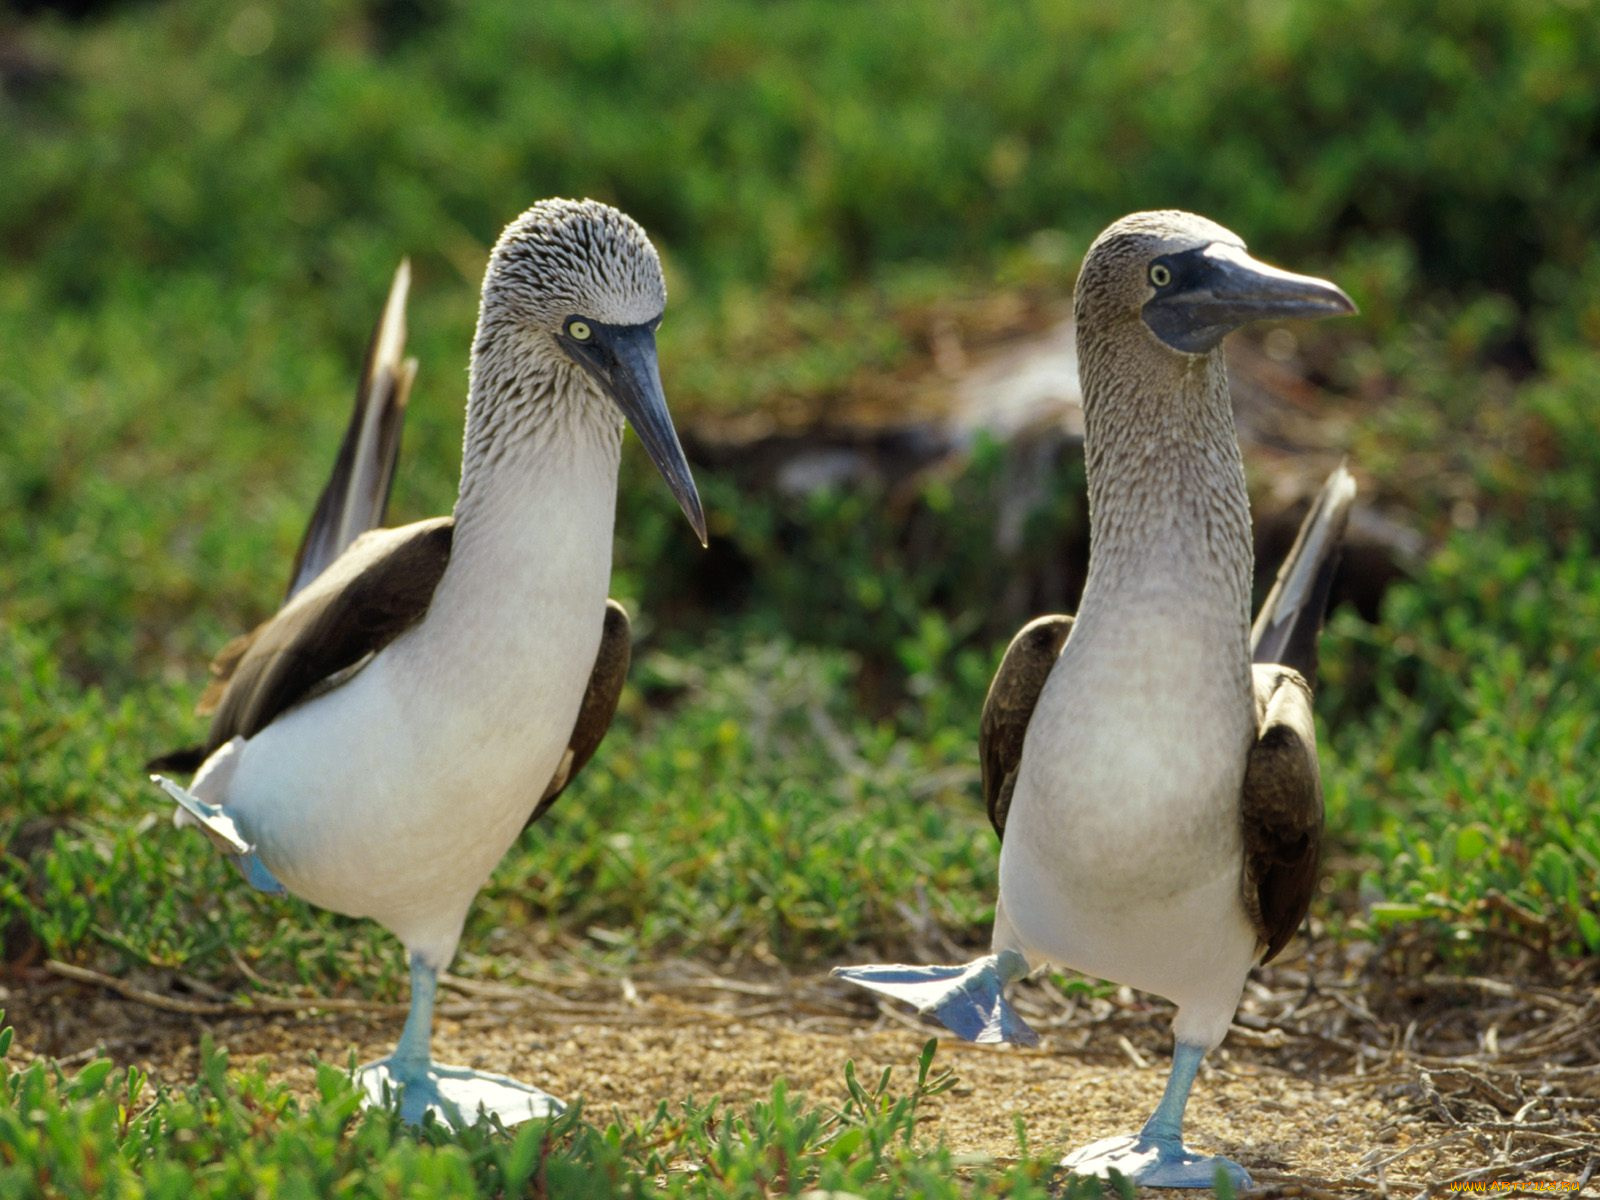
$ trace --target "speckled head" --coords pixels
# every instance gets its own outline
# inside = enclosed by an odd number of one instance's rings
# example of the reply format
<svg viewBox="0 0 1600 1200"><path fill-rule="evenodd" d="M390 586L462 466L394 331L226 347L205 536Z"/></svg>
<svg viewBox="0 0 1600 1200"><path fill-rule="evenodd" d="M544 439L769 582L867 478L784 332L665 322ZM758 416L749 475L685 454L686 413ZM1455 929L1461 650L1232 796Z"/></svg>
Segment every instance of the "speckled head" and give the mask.
<svg viewBox="0 0 1600 1200"><path fill-rule="evenodd" d="M474 349L474 381L497 379L508 395L518 394L517 379L532 373L572 377L563 369L575 366L633 427L703 544L706 540L705 516L668 411L658 369L655 332L664 312L666 293L659 257L642 228L624 213L597 201L553 199L537 203L508 225L495 245L484 280L478 333Z"/></svg>
<svg viewBox="0 0 1600 1200"><path fill-rule="evenodd" d="M666 290L658 254L640 225L618 209L593 200L550 199L535 204L506 226L494 248L484 282L484 304L534 329L560 334L573 319L620 326L645 325L659 322L665 308Z"/></svg>
<svg viewBox="0 0 1600 1200"><path fill-rule="evenodd" d="M1076 287L1075 306L1080 335L1112 332L1138 321L1160 346L1177 355L1205 355L1216 349L1227 333L1255 320L1326 317L1353 313L1356 307L1338 287L1324 280L1283 271L1251 258L1238 235L1203 217L1174 209L1131 214L1108 227L1091 245Z"/></svg>

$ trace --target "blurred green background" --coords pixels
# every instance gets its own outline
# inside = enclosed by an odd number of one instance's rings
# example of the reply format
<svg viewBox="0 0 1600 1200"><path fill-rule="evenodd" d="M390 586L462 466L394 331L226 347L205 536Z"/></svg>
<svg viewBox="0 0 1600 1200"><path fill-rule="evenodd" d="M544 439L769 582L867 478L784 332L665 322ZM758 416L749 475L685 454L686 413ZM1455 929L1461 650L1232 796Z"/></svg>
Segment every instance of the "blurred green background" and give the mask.
<svg viewBox="0 0 1600 1200"><path fill-rule="evenodd" d="M1190 207L1232 226L1263 256L1338 279L1363 307L1360 319L1301 332L1301 368L1335 407L1367 501L1422 534L1429 555L1371 623L1341 610L1327 639L1322 712L1332 851L1321 920L1348 937L1419 929L1435 952L1484 968L1600 949L1600 837L1591 771L1600 747L1600 438L1600 88L1595 4L1316 0L1269 3L830 3L358 0L250 4L84 1L75 12L28 4L0 19L0 729L0 832L7 960L174 966L234 979L223 944L248 945L266 976L394 991L398 956L378 932L244 893L200 841L167 830L139 763L198 730L188 712L211 652L269 609L342 427L360 350L396 260L413 257L412 347L422 363L393 510L400 521L446 510L455 492L466 350L486 251L505 222L539 196L590 195L621 205L650 230L670 273L662 371L682 424L858 397L927 363L929 312L961 320L998 296L1059 308L1091 236L1125 210ZM618 728L576 789L498 873L464 945L519 954L555 943L621 959L667 950L802 963L905 948L915 888L952 937L982 942L996 859L976 794L976 713L1012 619L997 607L1006 573L1062 554L1083 531L1081 462L1069 458L1006 556L993 535L1006 448L980 444L965 468L920 484L918 538L870 484L792 499L701 469L721 557L700 558L659 481L631 457L619 506L617 593L634 608L640 655Z"/></svg>
<svg viewBox="0 0 1600 1200"><path fill-rule="evenodd" d="M1080 255L1099 228L1134 208L1191 207L1233 227L1265 258L1336 278L1362 305L1360 318L1296 332L1291 368L1326 412L1323 445L1349 453L1369 507L1426 549L1366 617L1342 607L1326 635L1320 698L1330 854L1312 925L1320 942L1370 943L1390 966L1548 978L1600 951L1600 564L1600 8L1590 0L1254 0L1034 2L283 0L31 1L0 14L0 981L26 998L50 959L144 979L398 999L401 955L382 931L248 892L201 839L172 830L140 764L199 732L190 711L212 652L270 609L342 429L362 345L397 259L415 262L411 345L421 362L392 513L400 521L447 510L454 494L469 339L486 252L502 225L538 197L591 195L621 205L651 232L670 274L662 373L688 433L762 416L785 429L894 411L917 392L949 331L1000 347L1064 311ZM1081 455L1066 451L1005 550L996 541L1012 450L985 443L908 486L857 482L796 499L702 457L714 549L701 555L654 473L630 448L619 503L616 593L634 610L634 675L608 742L558 807L508 855L471 918L457 972L496 977L542 956L604 972L683 952L738 970L919 953L931 924L963 946L985 941L998 857L978 799L974 738L982 694L1019 615L1009 579L1066 571L1084 536ZM767 1194L812 1183L875 1195L1038 1194L1049 1164L1026 1150L999 1181L961 1183L948 1154L911 1152L911 1104L861 1092L826 1120L782 1096L741 1126L711 1109L622 1133L570 1122L551 1140L469 1138L434 1155L373 1117L348 1139L356 1099L331 1071L304 1117L259 1077L231 1086L208 1052L200 1088L142 1109L138 1076L0 1071L5 1172L97 1195L118 1170L164 1195L253 1194L279 1178L386 1194L520 1193L531 1175L605 1193ZM665 1174L684 1158L718 1172ZM1257 493L1274 480L1252 455Z"/></svg>

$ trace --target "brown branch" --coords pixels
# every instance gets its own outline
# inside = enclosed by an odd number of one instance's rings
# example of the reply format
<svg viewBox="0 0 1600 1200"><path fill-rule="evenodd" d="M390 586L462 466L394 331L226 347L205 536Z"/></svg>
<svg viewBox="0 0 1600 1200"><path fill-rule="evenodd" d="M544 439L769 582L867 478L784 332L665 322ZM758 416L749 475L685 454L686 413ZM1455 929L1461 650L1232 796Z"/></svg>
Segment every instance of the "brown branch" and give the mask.
<svg viewBox="0 0 1600 1200"><path fill-rule="evenodd" d="M225 1016L293 1012L315 1009L392 1014L404 1014L409 1008L405 1005L356 999L320 997L295 998L260 996L224 1001L196 1001L155 992L108 974L55 960L49 960L43 965L49 973L79 983L105 988L127 999L159 1010L194 1016Z"/></svg>

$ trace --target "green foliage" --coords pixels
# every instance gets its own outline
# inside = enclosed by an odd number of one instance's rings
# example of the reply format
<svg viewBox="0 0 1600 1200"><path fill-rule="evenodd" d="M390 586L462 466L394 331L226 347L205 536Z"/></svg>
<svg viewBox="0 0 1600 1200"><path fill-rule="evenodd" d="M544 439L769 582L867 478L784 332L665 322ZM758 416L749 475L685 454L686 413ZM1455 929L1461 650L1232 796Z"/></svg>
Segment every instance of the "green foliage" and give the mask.
<svg viewBox="0 0 1600 1200"><path fill-rule="evenodd" d="M1370 627L1347 617L1336 622L1326 641L1343 647L1327 661L1322 698L1329 730L1327 789L1331 826L1346 843L1364 847L1370 864L1362 886L1373 925L1429 919L1460 955L1481 955L1494 943L1484 935L1501 932L1550 953L1600 953L1600 823L1587 766L1600 752L1600 567L1583 539L1562 553L1492 533L1455 538L1429 565L1421 579L1390 592L1381 621ZM1364 712L1351 702L1361 692L1376 698Z"/></svg>
<svg viewBox="0 0 1600 1200"><path fill-rule="evenodd" d="M1341 613L1324 642L1323 741L1337 918L1347 934L1421 923L1460 966L1491 968L1507 942L1554 956L1600 952L1600 841L1590 776L1600 743L1600 438L1599 91L1593 4L1318 0L1270 4L685 3L302 0L127 4L84 24L19 19L0 82L0 347L0 906L0 959L42 953L114 972L155 965L250 990L233 956L277 986L398 996L401 956L382 930L251 893L197 836L172 830L140 762L197 734L189 709L208 654L269 609L339 433L357 354L394 261L416 257L412 347L422 362L394 509L400 521L448 508L458 460L463 367L485 250L507 218L543 194L596 194L637 215L663 249L671 286L662 368L677 411L782 406L838 396L923 354L902 314L1002 283L1063 293L1087 239L1121 211L1175 204L1214 214L1269 255L1329 269L1363 305L1362 322L1303 347L1316 375L1352 402L1351 455L1391 510L1449 543L1368 625ZM1063 463L1013 551L994 548L1006 452L979 445L967 470L892 497L865 487L787 502L702 473L726 591L710 593L679 515L640 459L625 464L615 590L633 608L640 649L617 727L569 794L505 859L470 918L468 971L496 974L560 938L615 963L668 951L812 964L862 952L903 953L924 914L964 943L984 938L998 857L976 796L976 714L1003 643L1025 615L998 581L1053 561L1083 535L1081 462ZM0 1068L0 1194L150 1195L769 1195L819 1188L869 1195L1063 1194L1024 1143L1015 1167L968 1175L946 1149L914 1145L917 1100L940 1086L926 1059L908 1091L847 1079L837 1108L773 1094L747 1108L674 1100L645 1123L592 1124L580 1113L506 1137L405 1132L383 1114L358 1115L344 1074L327 1068L307 1103L208 1052L199 1084L171 1092L98 1062L70 1077L46 1064Z"/></svg>
<svg viewBox="0 0 1600 1200"><path fill-rule="evenodd" d="M993 842L959 792L973 778L966 746L912 744L850 713L851 661L845 657L774 642L747 646L737 661L718 666L716 649L695 661L662 655L645 658L636 677L641 687L689 685L685 698L643 730L619 729L615 767L566 812L554 813L546 836L528 839L493 891L496 900L549 914L576 927L603 926L614 944L773 953L790 961L841 955L849 947L905 928L897 906L921 885L941 896L940 920L977 935L992 900Z"/></svg>
<svg viewBox="0 0 1600 1200"><path fill-rule="evenodd" d="M99 1059L69 1076L41 1061L17 1070L3 1060L10 1029L0 1030L0 1196L75 1195L148 1200L228 1197L511 1196L742 1197L796 1196L809 1190L873 1197L1098 1197L1099 1184L1055 1185L1051 1166L1025 1155L1011 1167L958 1170L949 1150L914 1146L918 1105L954 1083L948 1072L933 1073L934 1041L927 1044L910 1087L895 1090L888 1070L869 1088L846 1063L843 1102L834 1106L791 1097L783 1083L775 1083L770 1099L738 1108L717 1101L662 1104L651 1118L633 1123L592 1124L577 1107L547 1122L531 1122L504 1134L482 1126L453 1135L433 1123L409 1130L390 1112L364 1110L347 1074L325 1065L318 1068L315 1097L299 1101L259 1070L229 1072L225 1055L204 1040L199 1081L182 1089L154 1088L138 1069L119 1070Z"/></svg>
<svg viewBox="0 0 1600 1200"><path fill-rule="evenodd" d="M1214 213L1271 244L1328 249L1374 237L1408 239L1433 286L1464 283L1534 299L1549 291L1547 272L1584 267L1600 206L1600 170L1589 151L1600 113L1590 81L1600 70L1590 6L1549 0L1513 6L1481 0L1440 10L1420 0L1168 5L810 4L431 3L404 9L357 0L246 7L210 2L130 7L87 29L33 28L31 42L61 77L18 92L0 129L0 156L13 165L0 216L10 249L35 267L45 296L80 303L153 294L148 272L244 273L282 293L308 286L354 302L345 280L379 278L402 250L470 260L521 202L545 194L590 193L620 202L660 238L692 282L831 288L891 261L988 259L995 245L1052 227L1086 239L1114 212L1171 203Z"/></svg>

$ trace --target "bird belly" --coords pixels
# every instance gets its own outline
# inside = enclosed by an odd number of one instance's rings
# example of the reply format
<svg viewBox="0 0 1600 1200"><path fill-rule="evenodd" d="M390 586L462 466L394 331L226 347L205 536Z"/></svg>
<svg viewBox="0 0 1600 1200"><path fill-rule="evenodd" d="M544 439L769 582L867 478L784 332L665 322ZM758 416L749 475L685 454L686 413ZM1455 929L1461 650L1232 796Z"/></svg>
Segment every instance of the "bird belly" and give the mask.
<svg viewBox="0 0 1600 1200"><path fill-rule="evenodd" d="M595 599L538 610L536 630L491 649L442 656L418 637L425 625L398 639L350 682L287 713L249 740L224 800L268 867L293 894L331 911L378 920L418 953L448 962L472 899L524 826L565 754L597 652L604 611L604 587Z"/></svg>
<svg viewBox="0 0 1600 1200"><path fill-rule="evenodd" d="M1029 728L1001 851L1000 890L1009 933L1031 962L1047 962L1151 992L1207 1014L1207 1034L1220 1018L1221 1039L1257 947L1241 896L1243 852L1239 807L1245 759L1253 728L1248 693L1238 687L1226 663L1209 663L1182 645L1154 646L1137 661L1096 662L1092 645L1073 657L1071 642L1044 689Z"/></svg>

